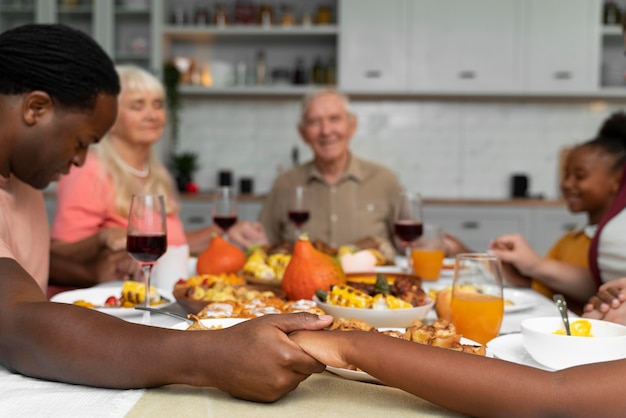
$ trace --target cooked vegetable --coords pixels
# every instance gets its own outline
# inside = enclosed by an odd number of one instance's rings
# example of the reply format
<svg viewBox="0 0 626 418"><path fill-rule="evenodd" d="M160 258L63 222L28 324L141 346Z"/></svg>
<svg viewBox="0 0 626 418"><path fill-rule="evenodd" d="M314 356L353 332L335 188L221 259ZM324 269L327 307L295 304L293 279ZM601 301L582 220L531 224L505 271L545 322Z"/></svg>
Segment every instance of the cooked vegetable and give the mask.
<svg viewBox="0 0 626 418"><path fill-rule="evenodd" d="M354 308L367 308L371 307L373 299L371 296L366 293L347 285L334 285L328 295L327 302L333 305Z"/></svg>

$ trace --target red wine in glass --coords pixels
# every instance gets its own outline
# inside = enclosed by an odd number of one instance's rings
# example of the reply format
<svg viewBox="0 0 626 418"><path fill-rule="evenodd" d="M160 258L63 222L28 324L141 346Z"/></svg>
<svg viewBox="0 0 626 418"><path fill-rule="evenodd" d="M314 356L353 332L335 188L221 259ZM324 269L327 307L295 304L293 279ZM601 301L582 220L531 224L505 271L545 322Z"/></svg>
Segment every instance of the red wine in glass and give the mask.
<svg viewBox="0 0 626 418"><path fill-rule="evenodd" d="M214 223L218 225L222 230L226 231L235 224L237 220L237 216L233 215L215 215L213 218Z"/></svg>
<svg viewBox="0 0 626 418"><path fill-rule="evenodd" d="M310 214L311 213L307 210L289 210L288 212L288 216L291 221L300 228L302 225L308 221Z"/></svg>
<svg viewBox="0 0 626 418"><path fill-rule="evenodd" d="M395 222L394 227L394 231L395 233L401 241L409 243L413 242L421 236L423 232L423 226L421 222L417 222L408 220L400 220Z"/></svg>
<svg viewBox="0 0 626 418"><path fill-rule="evenodd" d="M127 235L127 250L131 256L141 263L153 263L166 252L167 244L166 235L162 234L157 235Z"/></svg>

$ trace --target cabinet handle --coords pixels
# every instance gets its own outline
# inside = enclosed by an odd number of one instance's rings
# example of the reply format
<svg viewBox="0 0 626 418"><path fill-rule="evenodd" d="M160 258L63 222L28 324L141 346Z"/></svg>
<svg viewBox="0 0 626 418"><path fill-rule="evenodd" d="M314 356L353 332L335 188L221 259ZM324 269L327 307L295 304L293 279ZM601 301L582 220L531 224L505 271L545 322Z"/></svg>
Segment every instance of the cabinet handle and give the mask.
<svg viewBox="0 0 626 418"><path fill-rule="evenodd" d="M559 80L568 80L572 78L573 78L571 72L567 71L558 71L554 73L554 79Z"/></svg>
<svg viewBox="0 0 626 418"><path fill-rule="evenodd" d="M382 74L381 71L377 70L369 70L365 72L365 77L368 78L381 78Z"/></svg>
<svg viewBox="0 0 626 418"><path fill-rule="evenodd" d="M201 216L191 216L187 218L189 224L201 224L205 222L205 218Z"/></svg>
<svg viewBox="0 0 626 418"><path fill-rule="evenodd" d="M476 221L466 221L462 223L461 226L464 229L477 229L480 227L480 223Z"/></svg>
<svg viewBox="0 0 626 418"><path fill-rule="evenodd" d="M462 71L458 73L458 77L461 79L475 79L476 77L476 72L474 71Z"/></svg>

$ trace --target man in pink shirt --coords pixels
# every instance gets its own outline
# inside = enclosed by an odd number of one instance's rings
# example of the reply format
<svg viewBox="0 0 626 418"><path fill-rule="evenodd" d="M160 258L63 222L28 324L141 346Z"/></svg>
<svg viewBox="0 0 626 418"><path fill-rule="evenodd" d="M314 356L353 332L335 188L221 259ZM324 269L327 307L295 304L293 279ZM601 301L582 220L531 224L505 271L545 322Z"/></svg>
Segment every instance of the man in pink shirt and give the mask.
<svg viewBox="0 0 626 418"><path fill-rule="evenodd" d="M188 332L136 324L93 310L69 304L47 302L44 292L49 236L41 190L71 169L84 163L88 147L99 141L112 125L117 115L117 96L120 90L119 81L111 60L93 39L81 32L62 25L26 25L0 33L0 366L14 372L43 379L110 388L137 388L176 384L215 387L237 397L260 401L274 401L293 389L310 374L323 371L326 367L307 354L287 336L295 330L318 330L329 326L333 317L307 314L269 315L217 332Z"/></svg>

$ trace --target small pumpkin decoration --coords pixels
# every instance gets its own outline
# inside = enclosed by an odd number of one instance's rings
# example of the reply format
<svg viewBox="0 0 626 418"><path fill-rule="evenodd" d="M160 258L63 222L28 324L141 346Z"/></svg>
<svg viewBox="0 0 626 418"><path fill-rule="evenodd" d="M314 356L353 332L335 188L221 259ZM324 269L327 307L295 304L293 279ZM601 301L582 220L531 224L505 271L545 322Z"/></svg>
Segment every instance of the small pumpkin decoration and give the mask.
<svg viewBox="0 0 626 418"><path fill-rule="evenodd" d="M317 289L329 291L332 285L341 284L346 283L346 278L345 274L335 259L315 249L306 235L299 238L295 243L291 260L285 271L282 282L281 287L285 293L288 300L312 299Z"/></svg>
<svg viewBox="0 0 626 418"><path fill-rule="evenodd" d="M246 257L244 252L238 247L230 243L218 235L214 235L208 247L198 255L197 265L196 269L198 274L224 274L237 273L242 269L246 262Z"/></svg>

